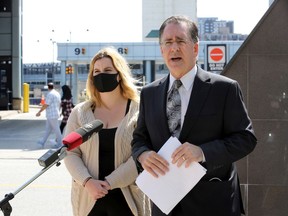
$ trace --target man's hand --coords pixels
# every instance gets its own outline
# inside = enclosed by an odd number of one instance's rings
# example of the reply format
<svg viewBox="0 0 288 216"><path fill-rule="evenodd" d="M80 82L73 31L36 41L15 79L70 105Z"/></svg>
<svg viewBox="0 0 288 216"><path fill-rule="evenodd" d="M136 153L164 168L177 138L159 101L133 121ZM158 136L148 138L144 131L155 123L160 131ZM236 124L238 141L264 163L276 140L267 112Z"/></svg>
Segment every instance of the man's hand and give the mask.
<svg viewBox="0 0 288 216"><path fill-rule="evenodd" d="M173 164L177 163L178 168L179 167L185 162L185 167L189 167L192 162L202 162L204 158L203 159L203 154L202 149L198 146L186 142L180 146L173 152L172 157L172 162Z"/></svg>
<svg viewBox="0 0 288 216"><path fill-rule="evenodd" d="M141 163L142 167L152 175L157 178L158 177L158 173L162 175L166 175L164 174L169 171L169 163L162 157L154 151L145 151L147 152L143 152L138 158L138 161Z"/></svg>
<svg viewBox="0 0 288 216"><path fill-rule="evenodd" d="M45 110L48 106L48 104L43 104L40 110L38 110L40 111L36 113L36 115L38 118L41 114L41 112Z"/></svg>

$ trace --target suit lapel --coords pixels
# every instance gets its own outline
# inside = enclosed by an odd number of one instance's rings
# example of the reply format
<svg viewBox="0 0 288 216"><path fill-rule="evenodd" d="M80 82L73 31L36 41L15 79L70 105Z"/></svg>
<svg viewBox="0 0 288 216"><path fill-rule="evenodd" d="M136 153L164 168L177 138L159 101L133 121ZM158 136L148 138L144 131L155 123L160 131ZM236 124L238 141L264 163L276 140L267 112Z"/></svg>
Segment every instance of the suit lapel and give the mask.
<svg viewBox="0 0 288 216"><path fill-rule="evenodd" d="M181 141L185 141L195 122L198 117L207 97L211 86L210 82L211 80L208 72L204 72L201 68L198 67L198 71L195 78L193 87L190 98L183 125L180 135L179 140Z"/></svg>
<svg viewBox="0 0 288 216"><path fill-rule="evenodd" d="M167 139L171 136L168 125L167 117L166 112L167 98L167 94L169 83L169 76L166 76L166 79L163 79L162 82L159 83L159 95L160 93L161 97L156 99L159 100L159 112L157 112L160 116L160 130Z"/></svg>

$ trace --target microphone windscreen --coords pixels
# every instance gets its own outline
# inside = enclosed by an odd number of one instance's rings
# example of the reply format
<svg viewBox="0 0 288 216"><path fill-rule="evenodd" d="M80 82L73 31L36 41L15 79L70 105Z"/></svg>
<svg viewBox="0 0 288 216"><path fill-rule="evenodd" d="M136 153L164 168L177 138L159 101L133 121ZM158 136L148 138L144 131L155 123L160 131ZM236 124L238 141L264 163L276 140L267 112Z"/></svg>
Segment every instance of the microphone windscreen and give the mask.
<svg viewBox="0 0 288 216"><path fill-rule="evenodd" d="M87 141L94 133L98 133L103 127L103 122L99 120L95 120L91 122L90 122L79 128L73 132L69 134L62 140L63 144L67 145L68 147L67 149L68 151L73 149L81 145L82 143Z"/></svg>
<svg viewBox="0 0 288 216"><path fill-rule="evenodd" d="M62 141L62 143L68 146L67 150L69 151L79 146L83 143L82 137L79 133L73 132L70 133L70 134L65 137Z"/></svg>

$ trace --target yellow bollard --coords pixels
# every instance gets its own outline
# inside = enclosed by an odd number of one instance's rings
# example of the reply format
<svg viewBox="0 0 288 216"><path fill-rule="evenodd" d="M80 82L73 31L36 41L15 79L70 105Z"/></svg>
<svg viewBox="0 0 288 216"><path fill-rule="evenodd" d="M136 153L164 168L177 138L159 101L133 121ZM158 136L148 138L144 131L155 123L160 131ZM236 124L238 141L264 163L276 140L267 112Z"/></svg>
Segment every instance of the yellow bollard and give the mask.
<svg viewBox="0 0 288 216"><path fill-rule="evenodd" d="M29 94L29 84L25 83L23 85L23 112L25 113L29 112L29 99L30 101Z"/></svg>

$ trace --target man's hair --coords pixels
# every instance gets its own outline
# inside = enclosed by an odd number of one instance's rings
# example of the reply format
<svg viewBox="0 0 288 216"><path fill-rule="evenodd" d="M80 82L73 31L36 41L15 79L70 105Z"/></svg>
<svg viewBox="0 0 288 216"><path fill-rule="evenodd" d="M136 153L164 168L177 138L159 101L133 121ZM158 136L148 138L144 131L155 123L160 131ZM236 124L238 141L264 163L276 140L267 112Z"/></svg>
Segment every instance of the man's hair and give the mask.
<svg viewBox="0 0 288 216"><path fill-rule="evenodd" d="M198 29L197 25L186 16L180 15L176 16L172 16L166 19L162 24L159 30L159 42L161 45L161 40L163 32L166 26L171 23L176 24L184 23L187 25L188 29L188 30L187 34L190 35L191 38L194 43L198 43L199 39L198 34Z"/></svg>
<svg viewBox="0 0 288 216"><path fill-rule="evenodd" d="M54 88L54 84L52 83L48 83L48 89L53 89Z"/></svg>

